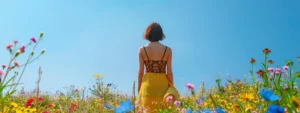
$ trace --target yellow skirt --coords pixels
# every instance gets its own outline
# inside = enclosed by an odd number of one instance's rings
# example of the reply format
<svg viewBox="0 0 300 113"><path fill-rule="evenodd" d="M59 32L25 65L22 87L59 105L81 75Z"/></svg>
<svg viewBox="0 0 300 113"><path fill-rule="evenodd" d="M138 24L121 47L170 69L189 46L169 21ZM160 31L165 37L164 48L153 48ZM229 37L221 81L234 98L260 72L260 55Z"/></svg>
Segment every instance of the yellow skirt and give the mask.
<svg viewBox="0 0 300 113"><path fill-rule="evenodd" d="M143 78L140 91L138 95L138 106L142 107L144 109L148 109L146 110L150 113L155 113L157 112L156 109L159 109L163 107L166 107L165 104L166 97L170 95L173 96L173 100L177 100L179 97L179 93L172 83L171 85L168 79L166 74L162 73L146 73Z"/></svg>

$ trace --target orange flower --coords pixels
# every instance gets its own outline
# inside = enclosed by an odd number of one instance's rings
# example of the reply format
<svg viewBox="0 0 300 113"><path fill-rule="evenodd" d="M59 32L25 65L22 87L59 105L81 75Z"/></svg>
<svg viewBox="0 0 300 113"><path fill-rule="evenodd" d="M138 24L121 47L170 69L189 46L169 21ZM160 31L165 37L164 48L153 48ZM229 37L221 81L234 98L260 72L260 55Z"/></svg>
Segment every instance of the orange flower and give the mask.
<svg viewBox="0 0 300 113"><path fill-rule="evenodd" d="M294 98L293 97L292 101L294 105L298 108L300 108L300 101Z"/></svg>
<svg viewBox="0 0 300 113"><path fill-rule="evenodd" d="M255 63L257 61L253 58L251 58L250 61L250 63Z"/></svg>
<svg viewBox="0 0 300 113"><path fill-rule="evenodd" d="M241 110L240 106L237 104L235 104L232 106L234 110Z"/></svg>
<svg viewBox="0 0 300 113"><path fill-rule="evenodd" d="M266 48L263 50L264 51L262 52L267 54L271 52L272 51L267 48Z"/></svg>

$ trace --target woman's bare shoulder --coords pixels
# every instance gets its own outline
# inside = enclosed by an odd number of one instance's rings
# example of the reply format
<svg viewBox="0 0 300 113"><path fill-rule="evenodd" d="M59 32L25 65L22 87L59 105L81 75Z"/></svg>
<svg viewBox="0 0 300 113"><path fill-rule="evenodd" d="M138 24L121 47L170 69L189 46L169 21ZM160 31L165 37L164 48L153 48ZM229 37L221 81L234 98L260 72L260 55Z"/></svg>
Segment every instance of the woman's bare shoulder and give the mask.
<svg viewBox="0 0 300 113"><path fill-rule="evenodd" d="M167 51L171 53L172 53L172 48L168 46L165 47L167 47Z"/></svg>

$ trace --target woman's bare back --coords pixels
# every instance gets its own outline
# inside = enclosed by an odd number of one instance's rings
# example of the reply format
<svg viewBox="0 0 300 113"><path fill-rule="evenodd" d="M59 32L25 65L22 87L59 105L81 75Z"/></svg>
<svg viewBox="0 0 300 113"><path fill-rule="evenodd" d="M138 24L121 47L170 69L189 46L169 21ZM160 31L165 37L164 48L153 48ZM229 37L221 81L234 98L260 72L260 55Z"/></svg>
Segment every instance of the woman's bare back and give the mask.
<svg viewBox="0 0 300 113"><path fill-rule="evenodd" d="M144 60L159 60L168 61L168 57L170 53L171 48L170 50L169 46L166 50L166 47L168 47L160 43L151 43L149 44L144 46L145 50L142 48L140 49L143 49L143 55L142 53ZM147 59L147 54L148 56L149 59Z"/></svg>

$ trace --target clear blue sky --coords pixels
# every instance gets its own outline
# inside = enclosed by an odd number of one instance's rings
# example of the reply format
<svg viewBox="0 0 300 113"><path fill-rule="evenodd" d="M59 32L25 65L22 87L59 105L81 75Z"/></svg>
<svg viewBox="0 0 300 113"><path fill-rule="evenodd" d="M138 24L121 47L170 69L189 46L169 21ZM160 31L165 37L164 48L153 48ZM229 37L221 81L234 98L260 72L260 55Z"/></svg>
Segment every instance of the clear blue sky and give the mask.
<svg viewBox="0 0 300 113"><path fill-rule="evenodd" d="M55 91L72 84L79 87L87 86L91 86L92 74L97 73L105 74L105 82L113 82L117 84L119 89L131 93L133 80L137 80L138 62L137 58L138 47L149 43L141 38L145 29L152 21L160 22L166 35L166 39L162 43L167 45L173 49L173 57L174 77L177 88L182 92L186 91L184 85L189 82L198 86L204 81L208 84L214 83L215 78L214 75L220 72L223 77L230 76L234 78L241 78L248 73L250 68L249 59L254 56L260 63L263 57L262 50L267 47L272 50L271 59L281 67L286 59L291 59L296 61L296 56L300 55L299 45L300 39L300 0L225 0L221 1L217 0L196 0L192 1L172 0L150 0L146 1L136 0L127 1L123 0L47 0L8 0L0 2L0 44L3 48L0 51L0 63L7 63L9 56L4 47L7 43L11 43L13 39L25 43L33 36L38 37L40 32L45 32L44 38L37 50L46 49L46 54L39 60L29 66L22 80L26 89L34 89L37 78L38 67L42 65L43 73L41 87L43 91ZM257 70L262 65L257 65ZM21 62L25 59L19 59Z"/></svg>

